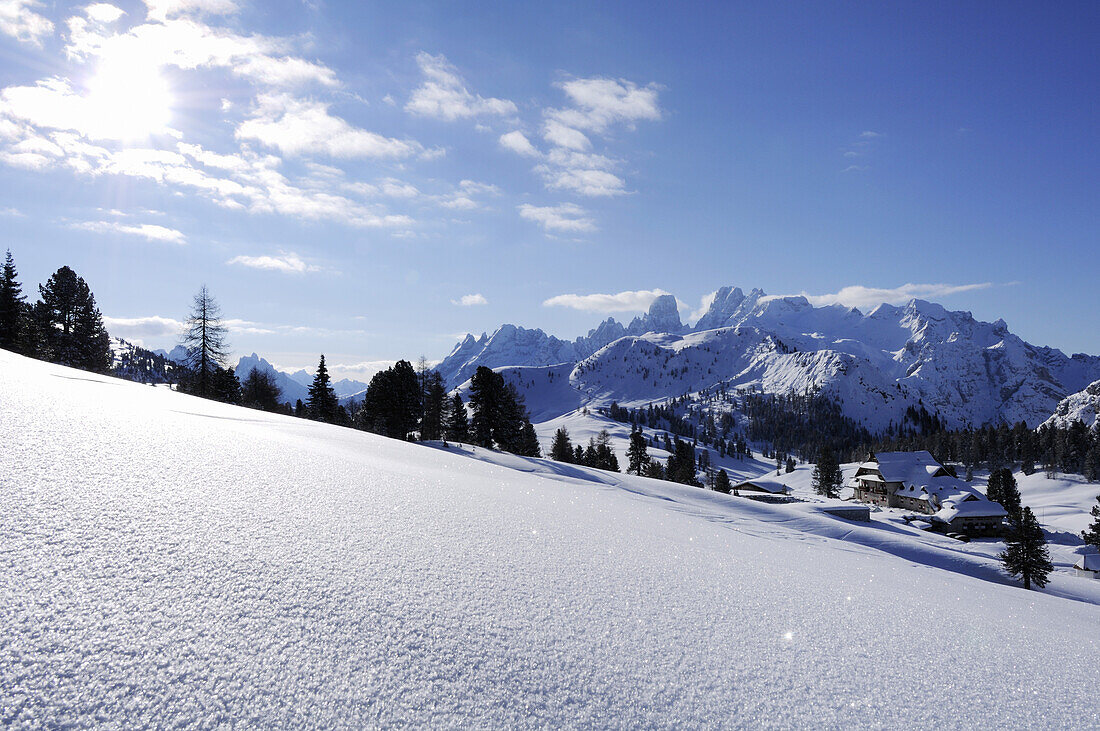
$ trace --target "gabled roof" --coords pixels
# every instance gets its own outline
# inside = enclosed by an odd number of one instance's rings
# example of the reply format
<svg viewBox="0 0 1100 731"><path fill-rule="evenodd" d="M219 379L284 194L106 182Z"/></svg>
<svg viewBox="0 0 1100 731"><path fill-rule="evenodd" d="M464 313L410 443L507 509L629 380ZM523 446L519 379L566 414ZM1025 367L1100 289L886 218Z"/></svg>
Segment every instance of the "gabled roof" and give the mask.
<svg viewBox="0 0 1100 731"><path fill-rule="evenodd" d="M763 478L755 478L740 482L732 487L736 490L743 489L746 485L751 485L770 493L777 494L784 494L790 491L789 487L778 480Z"/></svg>
<svg viewBox="0 0 1100 731"><path fill-rule="evenodd" d="M886 482L905 482L922 484L925 479L940 476L949 476L946 470L927 450L911 452L885 452L874 454L874 459L864 463L860 467L876 468Z"/></svg>
<svg viewBox="0 0 1100 731"><path fill-rule="evenodd" d="M1082 554L1074 565L1074 568L1096 571L1100 571L1100 553Z"/></svg>
<svg viewBox="0 0 1100 731"><path fill-rule="evenodd" d="M988 500L986 496L958 478L954 477L926 451L910 452L883 452L873 456L873 461L862 463L861 468L877 469L884 482L901 484L894 493L898 496L925 501L930 505L936 517L947 522L957 517L978 517L1003 518L1008 514L1000 504ZM861 476L860 479L875 479Z"/></svg>

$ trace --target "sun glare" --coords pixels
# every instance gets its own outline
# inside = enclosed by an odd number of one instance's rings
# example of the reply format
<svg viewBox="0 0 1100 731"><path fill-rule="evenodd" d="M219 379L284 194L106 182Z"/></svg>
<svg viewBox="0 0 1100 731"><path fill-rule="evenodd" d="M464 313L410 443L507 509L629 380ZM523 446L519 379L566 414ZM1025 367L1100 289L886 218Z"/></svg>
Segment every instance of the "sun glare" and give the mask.
<svg viewBox="0 0 1100 731"><path fill-rule="evenodd" d="M102 59L95 75L90 81L87 102L94 126L100 130L104 136L122 140L138 140L166 130L171 117L172 96L170 88L157 66L136 55L126 54Z"/></svg>

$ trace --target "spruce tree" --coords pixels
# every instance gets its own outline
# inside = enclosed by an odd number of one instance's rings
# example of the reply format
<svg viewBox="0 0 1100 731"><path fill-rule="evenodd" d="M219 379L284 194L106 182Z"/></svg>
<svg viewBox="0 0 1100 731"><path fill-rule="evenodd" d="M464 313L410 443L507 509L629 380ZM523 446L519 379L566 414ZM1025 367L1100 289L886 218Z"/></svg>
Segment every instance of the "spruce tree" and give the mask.
<svg viewBox="0 0 1100 731"><path fill-rule="evenodd" d="M239 404L241 400L241 386L232 368L226 367L217 369L212 375L210 397L216 400L232 404Z"/></svg>
<svg viewBox="0 0 1100 731"><path fill-rule="evenodd" d="M62 266L44 284L39 286L40 298L33 311L36 338L42 341L40 355L60 364L97 372L106 372L110 369L112 358L109 339L93 294L85 281L67 266Z"/></svg>
<svg viewBox="0 0 1100 731"><path fill-rule="evenodd" d="M999 556L1007 572L1023 579L1025 589L1030 589L1032 583L1041 588L1046 585L1048 574L1053 570L1045 536L1030 508L1024 507L1021 512L1010 517L1010 532L1006 540L1006 549Z"/></svg>
<svg viewBox="0 0 1100 731"><path fill-rule="evenodd" d="M1015 479L1010 468L998 468L991 472L986 497L1001 504L1010 516L1018 514L1021 508L1021 497Z"/></svg>
<svg viewBox="0 0 1100 731"><path fill-rule="evenodd" d="M6 253L3 267L0 271L0 348L14 350L20 345L20 337L25 308L24 302L25 298L18 280L18 275L10 249Z"/></svg>
<svg viewBox="0 0 1100 731"><path fill-rule="evenodd" d="M517 453L522 456L533 457L541 457L541 448L535 431L533 426L529 420L525 420L521 428L520 436Z"/></svg>
<svg viewBox="0 0 1100 731"><path fill-rule="evenodd" d="M819 456L812 475L812 481L813 489L817 494L832 498L837 498L843 481L842 473L838 462L832 450L826 447L821 449Z"/></svg>
<svg viewBox="0 0 1100 731"><path fill-rule="evenodd" d="M100 311L95 302L94 295L89 291L78 309L74 330L74 334L78 355L78 364L81 369L99 373L106 373L111 370L114 358L110 346L110 337L104 326Z"/></svg>
<svg viewBox="0 0 1100 731"><path fill-rule="evenodd" d="M446 392L442 376L436 370L428 370L420 379L423 386L423 411L420 428L421 440L438 440L443 438L445 429L444 414L446 407Z"/></svg>
<svg viewBox="0 0 1100 731"><path fill-rule="evenodd" d="M1093 518L1092 523L1082 532L1081 536L1085 543L1094 547L1100 552L1100 494L1096 499L1096 504L1092 506L1090 513Z"/></svg>
<svg viewBox="0 0 1100 731"><path fill-rule="evenodd" d="M628 466L627 473L642 476L651 459L649 454L644 436L641 431L636 429L631 432L629 445L627 452Z"/></svg>
<svg viewBox="0 0 1100 731"><path fill-rule="evenodd" d="M472 378L469 393L469 403L474 412L470 424L470 430L473 443L481 447L492 448L494 443L493 434L502 396L496 380L497 374L487 367L479 365Z"/></svg>
<svg viewBox="0 0 1100 731"><path fill-rule="evenodd" d="M467 411L464 403L460 395L456 393L453 398L448 413L446 436L447 440L456 442L465 443L469 442L469 429Z"/></svg>
<svg viewBox="0 0 1100 731"><path fill-rule="evenodd" d="M320 357L318 368L313 381L309 389L309 395L306 406L307 412L311 419L328 423L337 423L337 410L339 406L338 399L331 385L330 377L328 373L323 353Z"/></svg>
<svg viewBox="0 0 1100 731"><path fill-rule="evenodd" d="M551 447L550 458L559 462L570 463L574 462L575 457L572 445L567 431L563 426L556 430Z"/></svg>
<svg viewBox="0 0 1100 731"><path fill-rule="evenodd" d="M209 397L213 395L214 379L217 371L222 368L228 353L228 347L226 339L227 328L221 323L221 313L220 308L204 284L194 298L192 309L186 320L186 329L182 338L182 344L187 352L185 366L189 372L186 385L188 390L200 396Z"/></svg>
<svg viewBox="0 0 1100 731"><path fill-rule="evenodd" d="M241 400L244 405L266 411L280 411L281 405L282 393L271 374L253 367L249 372L241 386Z"/></svg>
<svg viewBox="0 0 1100 731"><path fill-rule="evenodd" d="M728 475L724 469L719 469L715 481L714 489L719 492L727 494L731 493L731 482Z"/></svg>

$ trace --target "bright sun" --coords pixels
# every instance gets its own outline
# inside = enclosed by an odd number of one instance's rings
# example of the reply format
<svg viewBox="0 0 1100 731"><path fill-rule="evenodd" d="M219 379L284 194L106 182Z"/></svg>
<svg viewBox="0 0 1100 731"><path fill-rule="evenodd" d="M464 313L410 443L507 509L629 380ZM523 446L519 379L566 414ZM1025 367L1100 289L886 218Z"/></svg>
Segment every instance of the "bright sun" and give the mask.
<svg viewBox="0 0 1100 731"><path fill-rule="evenodd" d="M147 60L130 54L120 54L102 59L95 75L89 83L89 92L86 98L89 113L93 118L93 126L102 131L103 136L121 140L138 140L166 130L171 117L172 94L158 67Z"/></svg>

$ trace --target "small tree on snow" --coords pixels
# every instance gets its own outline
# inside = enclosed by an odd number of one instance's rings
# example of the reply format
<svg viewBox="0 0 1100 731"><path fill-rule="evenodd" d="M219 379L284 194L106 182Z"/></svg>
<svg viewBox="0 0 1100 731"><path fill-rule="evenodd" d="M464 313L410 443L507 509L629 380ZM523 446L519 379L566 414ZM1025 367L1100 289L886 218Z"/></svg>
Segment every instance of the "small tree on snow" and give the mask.
<svg viewBox="0 0 1100 731"><path fill-rule="evenodd" d="M822 449L812 474L812 481L813 489L817 494L832 498L838 497L843 480L839 464L833 452L827 447Z"/></svg>
<svg viewBox="0 0 1100 731"><path fill-rule="evenodd" d="M1007 548L999 556L1005 568L1011 575L1022 577L1024 584L1024 588L1030 590L1032 582L1041 589L1046 585L1048 575L1053 569L1046 543L1046 538L1031 509L1025 506L1021 513L1010 517L1010 533L1006 541Z"/></svg>
<svg viewBox="0 0 1100 731"><path fill-rule="evenodd" d="M183 334L182 343L187 350L186 363L192 379L192 390L198 395L208 397L212 395L216 371L222 367L228 352L226 340L226 328L221 322L221 310L204 284L194 299L192 310L186 321L187 328Z"/></svg>
<svg viewBox="0 0 1100 731"><path fill-rule="evenodd" d="M639 430L635 430L631 432L629 446L627 451L628 465L627 473L638 475L644 475L651 458L648 452L647 445L643 433Z"/></svg>
<svg viewBox="0 0 1100 731"><path fill-rule="evenodd" d="M1100 552L1100 494L1096 499L1097 504L1092 507L1090 513L1094 519L1088 527L1081 535L1086 544L1094 547Z"/></svg>

